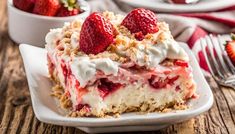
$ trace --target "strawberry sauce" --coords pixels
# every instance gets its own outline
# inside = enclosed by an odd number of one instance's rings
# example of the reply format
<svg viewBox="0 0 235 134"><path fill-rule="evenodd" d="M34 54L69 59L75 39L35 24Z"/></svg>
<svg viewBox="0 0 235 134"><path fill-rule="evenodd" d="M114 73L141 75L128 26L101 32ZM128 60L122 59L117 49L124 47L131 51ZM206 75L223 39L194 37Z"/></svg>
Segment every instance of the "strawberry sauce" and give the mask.
<svg viewBox="0 0 235 134"><path fill-rule="evenodd" d="M90 106L87 104L79 104L77 105L75 110L78 111L82 110L83 108L86 112L90 112Z"/></svg>
<svg viewBox="0 0 235 134"><path fill-rule="evenodd" d="M62 60L61 63L61 67L65 80L65 85L67 85L68 71L68 69L67 68L64 60Z"/></svg>
<svg viewBox="0 0 235 134"><path fill-rule="evenodd" d="M67 66L66 65L64 60L62 60L61 63L61 68L64 76L66 89L73 89L73 84L75 89L76 89L77 97L77 102L80 102L78 103L82 102L82 96L87 93L88 93L88 90L85 88L80 87L80 83L79 82L74 76L71 71L71 68ZM67 91L68 93L70 92L68 91Z"/></svg>
<svg viewBox="0 0 235 134"><path fill-rule="evenodd" d="M172 78L161 79L161 78L156 81L155 78L156 80L156 76L152 76L149 80L149 82L150 86L156 89L164 88L168 85L173 85L175 81L180 77L178 76L176 76Z"/></svg>
<svg viewBox="0 0 235 134"><path fill-rule="evenodd" d="M113 92L120 88L121 86L122 88L122 84L118 83L114 83L108 80L108 79L102 78L104 79L100 79L100 84L98 85L98 89L102 98L106 97L106 96L112 92Z"/></svg>

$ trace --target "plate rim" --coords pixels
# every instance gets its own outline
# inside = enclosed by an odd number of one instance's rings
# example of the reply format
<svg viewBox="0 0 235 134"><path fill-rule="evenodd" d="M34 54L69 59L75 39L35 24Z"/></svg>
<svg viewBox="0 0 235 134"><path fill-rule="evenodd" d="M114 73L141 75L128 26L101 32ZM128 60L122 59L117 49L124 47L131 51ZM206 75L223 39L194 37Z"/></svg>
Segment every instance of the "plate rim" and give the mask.
<svg viewBox="0 0 235 134"><path fill-rule="evenodd" d="M148 8L155 11L164 12L169 12L167 13L173 12L177 13L188 12L204 12L209 11L222 9L223 7L227 7L231 5L231 0L219 0L215 1L205 2L203 6L200 5L203 5L199 3L199 4L186 5L178 4L170 4L158 2L156 0L155 4L146 4L152 0L145 0L148 1L144 3L140 3L142 2L138 0L119 0L125 3L135 7L141 7ZM214 6L211 6L212 5ZM201 8L198 8L199 7Z"/></svg>

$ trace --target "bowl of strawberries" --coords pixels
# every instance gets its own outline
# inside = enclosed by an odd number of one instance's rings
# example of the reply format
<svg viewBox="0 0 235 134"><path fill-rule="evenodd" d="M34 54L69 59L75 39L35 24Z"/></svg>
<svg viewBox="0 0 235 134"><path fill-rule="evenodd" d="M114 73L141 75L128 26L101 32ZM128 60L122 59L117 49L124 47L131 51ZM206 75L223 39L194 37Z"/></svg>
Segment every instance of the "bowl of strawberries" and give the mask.
<svg viewBox="0 0 235 134"><path fill-rule="evenodd" d="M43 47L45 43L45 36L49 31L50 29L59 27L63 26L65 22L70 22L78 18L82 19L87 17L90 13L90 6L86 1L82 0L8 0L8 13L9 19L8 23L9 29L9 34L12 40L18 43L24 43L31 44L37 46Z"/></svg>

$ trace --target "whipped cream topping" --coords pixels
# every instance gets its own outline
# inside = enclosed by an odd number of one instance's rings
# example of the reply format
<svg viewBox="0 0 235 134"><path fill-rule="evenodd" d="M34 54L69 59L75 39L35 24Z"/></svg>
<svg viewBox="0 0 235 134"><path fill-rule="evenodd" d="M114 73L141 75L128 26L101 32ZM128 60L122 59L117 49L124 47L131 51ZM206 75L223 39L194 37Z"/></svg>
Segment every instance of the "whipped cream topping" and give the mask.
<svg viewBox="0 0 235 134"><path fill-rule="evenodd" d="M72 48L79 48L79 39L78 36L79 38L79 33L77 32L73 32L71 36L71 44Z"/></svg>
<svg viewBox="0 0 235 134"><path fill-rule="evenodd" d="M107 58L95 59L91 59L88 57L76 57L71 63L71 70L76 79L80 82L80 86L83 87L85 87L88 81L95 77L97 70L99 70L105 73L105 75L111 75L109 74L117 75L118 71L118 63L111 60L112 59Z"/></svg>
<svg viewBox="0 0 235 134"><path fill-rule="evenodd" d="M136 54L133 56L131 57L130 55L131 60L132 60L141 66L145 66L148 68L153 68L158 66L163 60L167 58L172 59L179 59L187 61L189 60L187 55L185 51L174 41L173 40L169 42L170 43L165 42L158 44L153 44L155 45L149 44L145 45L139 44L136 46ZM130 53L127 50L127 55L128 57Z"/></svg>
<svg viewBox="0 0 235 134"><path fill-rule="evenodd" d="M148 68L153 68L159 66L159 62L160 63L167 58L170 59L178 59L186 61L190 60L189 59L187 54L173 38L169 30L169 26L165 23L164 22L160 22L157 24L161 27L158 32L152 35L151 34L151 39L145 39L141 41L138 41L134 39L130 38L128 38L124 35L119 35L118 39L119 37L123 41L119 41L121 42L125 41L126 43L127 44L121 43L115 44L116 46L115 52L123 56L128 57L133 61L140 66L144 66ZM132 43L134 43L135 44L130 46L128 45Z"/></svg>
<svg viewBox="0 0 235 134"><path fill-rule="evenodd" d="M47 34L45 38L46 44L46 48L49 52L54 51L57 43L55 42L60 39L61 39L62 35L62 29L60 28L56 28L58 29L51 29L49 33Z"/></svg>

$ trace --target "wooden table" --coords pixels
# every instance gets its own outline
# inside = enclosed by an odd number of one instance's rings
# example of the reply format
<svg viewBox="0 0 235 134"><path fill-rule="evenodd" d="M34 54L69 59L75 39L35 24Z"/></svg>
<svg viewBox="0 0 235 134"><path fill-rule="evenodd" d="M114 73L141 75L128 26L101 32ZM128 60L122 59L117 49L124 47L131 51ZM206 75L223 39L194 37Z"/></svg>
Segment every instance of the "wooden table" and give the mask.
<svg viewBox="0 0 235 134"><path fill-rule="evenodd" d="M0 0L0 133L20 133L24 134L29 133L64 133L64 134L71 133L85 133L75 128L71 127L58 126L44 123L37 120L33 112L31 102L30 96L27 83L24 69L21 56L20 55L18 45L13 42L8 36L7 25L8 20L7 15L6 0ZM182 134L205 133L219 133L224 134L228 133L235 134L235 90L219 87L211 77L206 77L213 91L214 95L214 104L212 108L207 112L200 115L188 121L181 123L173 125L169 127L152 133L170 133L168 134L177 133ZM119 9L117 5L111 1L105 1L104 4L97 4L96 1L91 1L91 6L92 4L94 10L105 9L103 8L108 6L110 10L115 10Z"/></svg>

